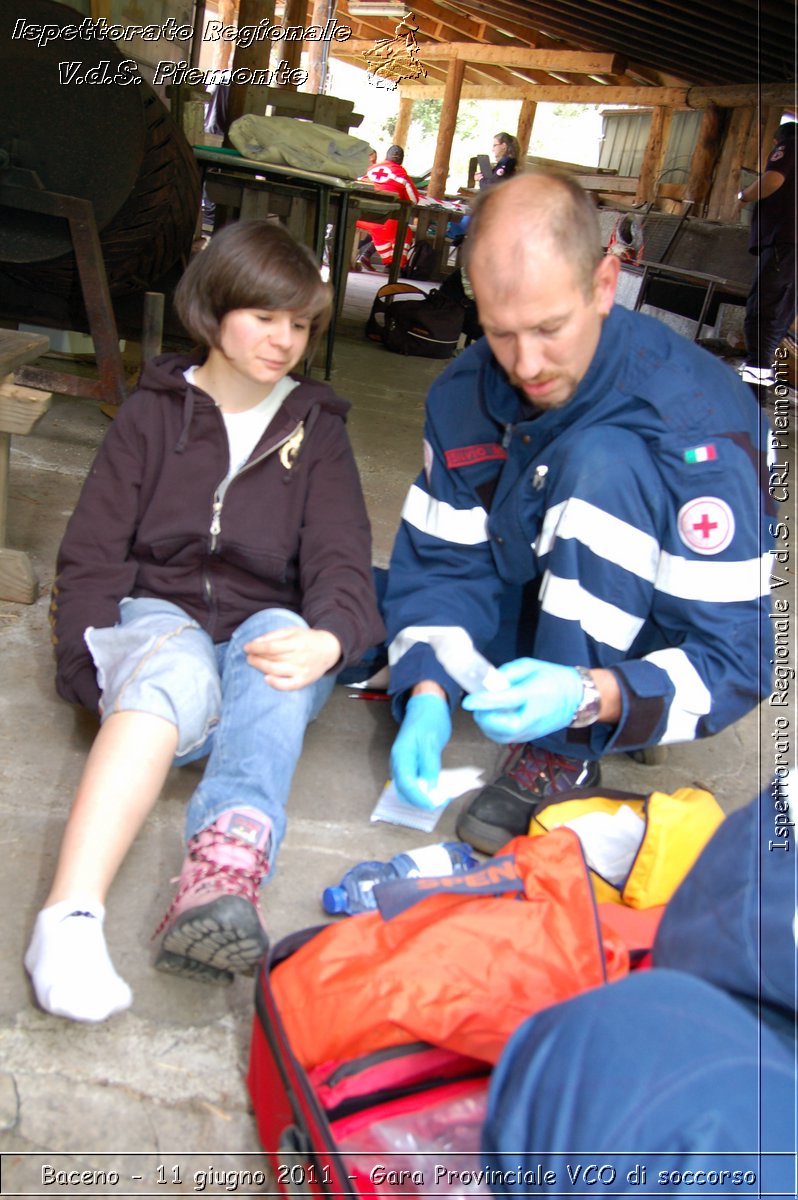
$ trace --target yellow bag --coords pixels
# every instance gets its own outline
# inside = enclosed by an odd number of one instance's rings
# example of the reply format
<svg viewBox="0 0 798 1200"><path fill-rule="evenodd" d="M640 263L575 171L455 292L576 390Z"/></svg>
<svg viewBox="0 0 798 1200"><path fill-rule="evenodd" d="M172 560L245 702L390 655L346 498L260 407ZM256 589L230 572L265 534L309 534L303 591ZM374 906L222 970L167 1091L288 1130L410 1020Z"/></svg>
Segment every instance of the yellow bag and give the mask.
<svg viewBox="0 0 798 1200"><path fill-rule="evenodd" d="M645 824L643 839L624 883L618 888L592 869L590 873L597 902L609 901L642 909L666 904L724 818L724 814L711 793L699 787L682 787L670 794L656 791L647 796L615 791L602 795L581 795L577 798L554 799L534 812L529 831L530 836L538 836L588 813L604 812L613 816L624 803L641 817Z"/></svg>

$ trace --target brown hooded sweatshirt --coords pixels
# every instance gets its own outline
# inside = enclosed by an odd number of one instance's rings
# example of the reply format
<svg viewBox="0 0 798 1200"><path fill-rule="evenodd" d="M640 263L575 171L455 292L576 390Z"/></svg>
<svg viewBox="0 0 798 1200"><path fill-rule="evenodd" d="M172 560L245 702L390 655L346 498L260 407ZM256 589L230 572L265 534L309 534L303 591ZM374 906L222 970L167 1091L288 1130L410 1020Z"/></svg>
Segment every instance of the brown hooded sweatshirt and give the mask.
<svg viewBox="0 0 798 1200"><path fill-rule="evenodd" d="M96 457L59 550L51 610L57 664L56 687L63 698L96 710L99 696L94 665L84 641L86 627L110 627L118 622L118 603L125 597L156 597L172 601L192 616L217 643L226 641L246 618L262 609L281 607L299 613L311 628L331 631L342 645L341 668L384 637L372 582L370 527L344 419L350 405L324 384L303 378L285 400L247 461L220 498L219 489L228 469L228 444L223 419L211 396L186 381L182 373L195 360L173 354L161 356L145 367L138 389L124 402Z"/></svg>

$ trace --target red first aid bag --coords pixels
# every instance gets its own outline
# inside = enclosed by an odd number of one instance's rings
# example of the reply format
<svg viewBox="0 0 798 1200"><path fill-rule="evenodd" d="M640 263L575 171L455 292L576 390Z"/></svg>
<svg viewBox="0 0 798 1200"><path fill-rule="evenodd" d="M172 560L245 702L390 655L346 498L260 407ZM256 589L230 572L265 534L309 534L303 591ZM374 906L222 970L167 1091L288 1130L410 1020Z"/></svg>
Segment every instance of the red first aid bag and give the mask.
<svg viewBox="0 0 798 1200"><path fill-rule="evenodd" d="M513 1030L534 1012L628 973L629 958L623 938L602 927L579 839L570 829L559 829L542 838L518 837L485 865L470 872L441 879L409 879L383 885L375 889L380 911L355 916L323 929L272 971L271 986L289 1043L301 1065L308 1069L330 1060L344 1060L392 1046L421 1041L494 1064Z"/></svg>

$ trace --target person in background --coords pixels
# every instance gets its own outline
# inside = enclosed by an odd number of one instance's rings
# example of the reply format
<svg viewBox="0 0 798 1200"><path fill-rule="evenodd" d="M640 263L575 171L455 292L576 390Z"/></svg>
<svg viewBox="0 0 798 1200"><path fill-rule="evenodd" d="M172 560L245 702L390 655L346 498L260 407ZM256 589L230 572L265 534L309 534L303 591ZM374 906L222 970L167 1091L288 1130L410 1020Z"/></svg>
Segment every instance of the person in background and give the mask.
<svg viewBox="0 0 798 1200"><path fill-rule="evenodd" d="M518 140L508 133L503 132L495 135L493 142L494 165L489 176L477 170L474 177L479 189L483 190L505 180L509 180L516 174L520 152ZM456 225L452 225L452 241L455 246L462 245L468 230L472 214L466 213Z"/></svg>
<svg viewBox="0 0 798 1200"><path fill-rule="evenodd" d="M373 184L377 190L393 194L401 200L416 205L419 200L419 192L403 165L404 149L397 145L392 145L387 152L385 160L369 168L364 178ZM396 252L395 246L398 224L395 218L390 218L381 224L371 222L357 221L357 227L367 235L360 243L355 269L374 271L373 257L376 252L386 266L390 265ZM408 251L413 239L412 229L407 227L404 244L401 248L401 265L405 265Z"/></svg>
<svg viewBox="0 0 798 1200"><path fill-rule="evenodd" d="M785 334L790 330L796 315L796 184L795 151L796 122L787 122L777 129L764 171L760 178L738 193L740 204L754 204L749 237L749 252L757 257L756 274L747 299L744 326L747 360L740 374L745 381L756 386L771 387L775 384L774 368L775 352Z"/></svg>
<svg viewBox="0 0 798 1200"><path fill-rule="evenodd" d="M228 68L218 72L219 77L210 94L211 97L206 107L204 126L205 132L223 136L227 134L230 122L230 94L232 70Z"/></svg>
<svg viewBox="0 0 798 1200"><path fill-rule="evenodd" d="M137 391L126 400L98 452L60 546L51 607L59 695L99 714L101 720L64 833L55 876L24 959L38 1002L49 1013L81 1021L99 1021L131 1005L131 992L109 958L103 931L106 895L119 868L160 793L170 768L208 757L204 773L188 804L186 854L175 897L159 928L162 935L156 966L168 972L221 983L253 970L267 944L258 902L261 884L272 873L286 824L285 807L307 725L325 704L341 667L358 658L381 631L372 578L370 528L344 421L349 405L328 387L295 373L330 319L331 294L311 253L271 220L228 224L191 262L176 291L177 315L203 350L192 356L165 354L145 366Z"/></svg>
<svg viewBox="0 0 798 1200"><path fill-rule="evenodd" d="M767 424L750 390L729 367L651 317L614 305L620 262L602 253L597 214L587 194L568 176L528 172L482 193L476 202L465 262L485 336L459 355L432 386L427 403L422 472L408 493L391 559L385 602L393 712L402 723L391 754L394 783L405 800L428 808L451 730L451 711L463 694L415 628L428 625L466 630L479 652L499 667L505 688L473 692L463 702L487 738L513 747L499 777L459 811L457 836L489 854L528 829L535 807L560 791L597 785L602 755L710 736L741 717L770 693L773 637L768 583L773 516L760 486L766 475Z"/></svg>
<svg viewBox="0 0 798 1200"><path fill-rule="evenodd" d="M225 69L219 72L219 79L211 91L210 98L205 110L204 127L205 132L222 138L222 143L227 134L230 122L230 111L231 69ZM202 213L203 223L209 229L213 229L216 213L216 204L208 199L205 187L203 185L202 198Z"/></svg>
<svg viewBox="0 0 798 1200"><path fill-rule="evenodd" d="M491 186L503 180L511 178L516 172L520 155L518 140L507 132L500 132L494 136L492 148L494 164L490 175L485 176L479 171L475 173L475 180L481 190Z"/></svg>

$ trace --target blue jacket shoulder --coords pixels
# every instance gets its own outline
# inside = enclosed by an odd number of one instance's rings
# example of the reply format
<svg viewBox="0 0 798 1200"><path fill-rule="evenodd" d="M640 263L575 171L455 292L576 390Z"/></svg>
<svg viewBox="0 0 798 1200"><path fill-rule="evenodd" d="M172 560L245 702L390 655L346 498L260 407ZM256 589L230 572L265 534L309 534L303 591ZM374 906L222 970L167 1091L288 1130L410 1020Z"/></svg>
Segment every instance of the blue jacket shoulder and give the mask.
<svg viewBox="0 0 798 1200"><path fill-rule="evenodd" d="M647 402L659 412L668 427L707 429L707 422L716 429L748 427L755 422L756 406L750 389L728 365L655 318L625 310L619 322L628 347L623 382L624 389Z"/></svg>

